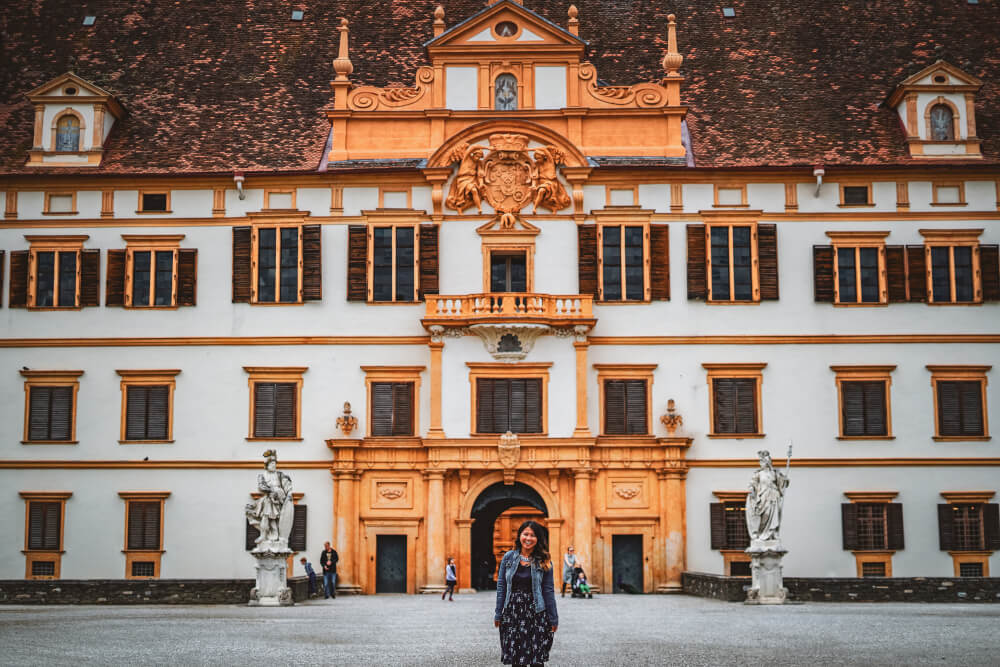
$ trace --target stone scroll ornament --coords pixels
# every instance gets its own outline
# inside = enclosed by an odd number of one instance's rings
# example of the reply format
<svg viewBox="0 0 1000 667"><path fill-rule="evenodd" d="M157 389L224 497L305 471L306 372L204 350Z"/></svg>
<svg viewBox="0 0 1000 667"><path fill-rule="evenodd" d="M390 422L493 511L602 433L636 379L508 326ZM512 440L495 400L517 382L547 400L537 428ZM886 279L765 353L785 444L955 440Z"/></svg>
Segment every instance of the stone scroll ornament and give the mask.
<svg viewBox="0 0 1000 667"><path fill-rule="evenodd" d="M528 149L529 138L525 135L505 133L489 135L489 147L462 142L452 151L450 163L460 163L445 204L460 213L474 206L481 214L484 199L499 213L501 228L509 229L514 226L519 212L530 203L534 214L540 207L555 213L571 205L571 199L558 179L556 166L564 160L564 155L556 146L550 146Z"/></svg>

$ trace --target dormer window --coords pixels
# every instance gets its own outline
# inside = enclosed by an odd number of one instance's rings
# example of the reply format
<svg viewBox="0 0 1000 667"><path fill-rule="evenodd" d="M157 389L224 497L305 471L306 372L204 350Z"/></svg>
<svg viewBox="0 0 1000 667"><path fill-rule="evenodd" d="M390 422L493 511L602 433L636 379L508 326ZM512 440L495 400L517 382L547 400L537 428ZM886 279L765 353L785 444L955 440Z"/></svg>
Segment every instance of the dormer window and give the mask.
<svg viewBox="0 0 1000 667"><path fill-rule="evenodd" d="M518 107L518 91L517 78L512 74L507 73L498 75L495 81L495 110L516 110Z"/></svg>
<svg viewBox="0 0 1000 667"><path fill-rule="evenodd" d="M56 124L56 135L55 150L58 152L74 152L79 150L80 142L80 121L76 116L69 114L65 114L59 118Z"/></svg>
<svg viewBox="0 0 1000 667"><path fill-rule="evenodd" d="M929 107L930 136L932 141L955 141L954 114L949 106L943 103L939 103Z"/></svg>

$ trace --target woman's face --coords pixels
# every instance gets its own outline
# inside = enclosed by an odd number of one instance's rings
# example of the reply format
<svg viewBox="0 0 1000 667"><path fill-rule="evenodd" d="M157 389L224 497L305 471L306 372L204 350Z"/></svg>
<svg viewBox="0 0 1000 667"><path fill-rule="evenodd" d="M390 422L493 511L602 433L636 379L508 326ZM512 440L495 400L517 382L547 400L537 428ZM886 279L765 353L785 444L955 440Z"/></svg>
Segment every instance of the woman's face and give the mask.
<svg viewBox="0 0 1000 667"><path fill-rule="evenodd" d="M520 542L523 548L530 550L534 548L537 543L537 537L530 526L524 529L520 535Z"/></svg>

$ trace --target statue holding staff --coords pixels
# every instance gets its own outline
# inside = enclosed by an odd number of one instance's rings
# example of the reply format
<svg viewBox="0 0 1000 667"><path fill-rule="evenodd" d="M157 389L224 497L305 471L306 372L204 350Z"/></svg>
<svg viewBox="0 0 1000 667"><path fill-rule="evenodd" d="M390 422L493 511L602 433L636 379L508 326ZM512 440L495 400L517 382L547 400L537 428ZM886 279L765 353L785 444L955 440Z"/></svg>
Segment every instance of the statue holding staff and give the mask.
<svg viewBox="0 0 1000 667"><path fill-rule="evenodd" d="M290 477L276 469L277 458L275 450L268 450L263 454L266 460L264 472L258 475L257 485L261 496L246 506L245 511L250 524L259 529L260 534L256 541L257 546L255 550L281 552L289 551L287 541L290 533L294 512L294 505L291 493L292 485Z"/></svg>
<svg viewBox="0 0 1000 667"><path fill-rule="evenodd" d="M789 482L788 474L792 449L790 444L788 451L788 459L785 472L774 469L769 451L763 450L758 452L760 468L752 474L746 501L746 520L751 540L760 542L773 541L780 541L779 534L784 494Z"/></svg>

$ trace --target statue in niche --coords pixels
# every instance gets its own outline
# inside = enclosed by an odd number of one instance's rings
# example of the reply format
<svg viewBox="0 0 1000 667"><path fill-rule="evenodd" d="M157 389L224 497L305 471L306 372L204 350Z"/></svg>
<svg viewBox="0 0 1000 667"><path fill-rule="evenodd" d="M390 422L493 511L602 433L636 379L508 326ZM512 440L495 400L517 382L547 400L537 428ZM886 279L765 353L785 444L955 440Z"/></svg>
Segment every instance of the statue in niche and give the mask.
<svg viewBox="0 0 1000 667"><path fill-rule="evenodd" d="M533 199L533 214L541 206L555 212L562 210L570 205L570 199L564 188L557 178L556 164L564 160L564 155L554 146L549 146L535 149L533 154L536 170L536 187Z"/></svg>
<svg viewBox="0 0 1000 667"><path fill-rule="evenodd" d="M954 141L954 133L953 114L950 108L943 104L939 104L932 107L930 115L931 135L931 139L935 141Z"/></svg>
<svg viewBox="0 0 1000 667"><path fill-rule="evenodd" d="M517 110L517 80L515 76L511 74L500 74L495 81L495 110Z"/></svg>
<svg viewBox="0 0 1000 667"><path fill-rule="evenodd" d="M291 531L294 515L294 505L292 497L292 485L290 477L276 469L277 459L275 450L268 450L263 454L266 460L265 472L258 474L257 485L261 496L254 501L246 505L245 511L249 523L258 529L260 534L256 540L256 547L253 551L268 552L288 552L288 538Z"/></svg>
<svg viewBox="0 0 1000 667"><path fill-rule="evenodd" d="M784 493L789 483L786 463L786 473L774 469L769 451L762 450L758 452L760 468L752 475L746 500L745 513L749 534L753 542L781 541L779 535ZM791 447L789 447L788 464L790 464Z"/></svg>
<svg viewBox="0 0 1000 667"><path fill-rule="evenodd" d="M462 214L466 208L477 207L478 211L482 212L481 180L480 165L485 153L484 147L477 145L469 145L464 142L456 146L452 154L452 161L461 162L458 171L446 201L446 205Z"/></svg>

